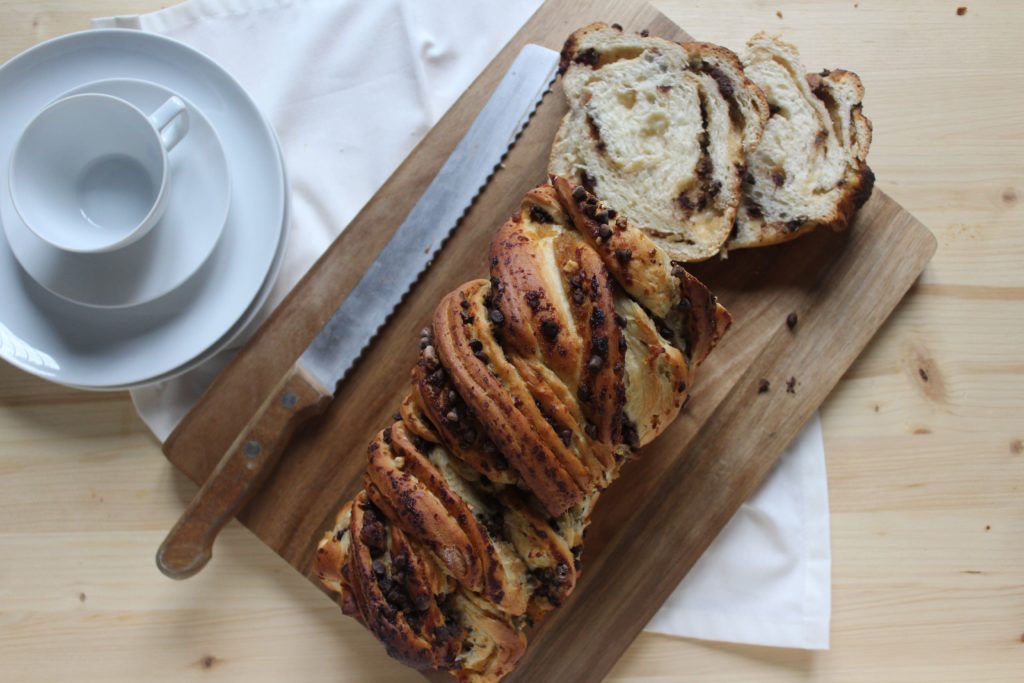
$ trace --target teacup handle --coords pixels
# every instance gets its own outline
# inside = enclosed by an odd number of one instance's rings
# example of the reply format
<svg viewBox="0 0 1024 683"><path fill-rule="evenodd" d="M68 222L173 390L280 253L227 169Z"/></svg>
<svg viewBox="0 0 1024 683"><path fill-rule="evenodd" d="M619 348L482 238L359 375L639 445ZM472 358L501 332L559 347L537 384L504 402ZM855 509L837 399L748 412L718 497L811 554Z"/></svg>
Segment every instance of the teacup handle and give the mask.
<svg viewBox="0 0 1024 683"><path fill-rule="evenodd" d="M172 96L148 117L154 128L158 131L163 145L167 151L171 151L181 140L189 130L189 120L187 106L178 96Z"/></svg>

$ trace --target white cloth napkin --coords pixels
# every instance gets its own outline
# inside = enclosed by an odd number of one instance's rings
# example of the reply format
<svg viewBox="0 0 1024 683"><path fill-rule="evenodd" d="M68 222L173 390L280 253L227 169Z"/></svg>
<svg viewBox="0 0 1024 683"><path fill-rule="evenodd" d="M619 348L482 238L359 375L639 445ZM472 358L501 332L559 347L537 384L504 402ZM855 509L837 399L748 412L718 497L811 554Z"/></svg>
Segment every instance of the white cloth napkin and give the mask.
<svg viewBox="0 0 1024 683"><path fill-rule="evenodd" d="M194 46L215 59L244 85L271 121L279 135L291 182L292 218L281 275L257 324L274 307L536 8L540 0L505 0L489 3L472 0L191 0L149 15L96 19L93 26L123 26L161 33ZM830 612L830 559L827 490L820 425L816 416L793 444L765 485L738 513L648 626L649 630L681 636L784 647L827 648ZM164 440L231 356L230 349L185 376L131 392L137 409L159 439Z"/></svg>

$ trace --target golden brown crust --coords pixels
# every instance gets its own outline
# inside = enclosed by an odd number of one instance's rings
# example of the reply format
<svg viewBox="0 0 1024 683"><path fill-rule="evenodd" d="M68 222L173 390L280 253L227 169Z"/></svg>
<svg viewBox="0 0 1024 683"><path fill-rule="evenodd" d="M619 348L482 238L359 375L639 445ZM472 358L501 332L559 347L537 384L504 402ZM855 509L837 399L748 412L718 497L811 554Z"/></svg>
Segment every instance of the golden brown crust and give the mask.
<svg viewBox="0 0 1024 683"><path fill-rule="evenodd" d="M614 237L594 214L604 209L598 200L560 177L527 193L518 212L497 232L491 247L491 279L469 281L442 299L420 340L421 352L396 421L378 433L369 447L364 491L344 507L318 547L313 568L322 584L336 593L343 610L369 627L396 659L419 669L447 670L466 683L493 683L512 670L526 649L524 627L565 602L578 581L583 531L600 492L616 477L624 459L664 429L684 404L693 371L726 327L729 318L710 293L623 216Z"/></svg>
<svg viewBox="0 0 1024 683"><path fill-rule="evenodd" d="M556 515L576 503L584 493L578 481L586 477L586 472L579 467L567 470L572 464L556 444L557 436L543 426L543 419L522 380L500 351L492 335L475 335L475 330L461 319L459 301L464 297L479 305L477 295L484 296L490 287L486 281L478 280L465 285L445 298L435 312L434 331L439 355L459 394L477 416L490 439L519 474L525 484L551 514ZM474 353L474 341L479 343L481 351Z"/></svg>
<svg viewBox="0 0 1024 683"><path fill-rule="evenodd" d="M335 530L319 545L316 562L319 574L337 576L342 588L340 599L343 609L369 628L385 645L390 656L414 668L426 670L452 667L460 650L464 629L457 622L445 615L434 595L446 593L444 583L431 559L385 519L369 500L366 492L360 492L344 512L349 516L347 528Z"/></svg>
<svg viewBox="0 0 1024 683"><path fill-rule="evenodd" d="M576 227L601 257L607 269L630 296L669 328L671 336L681 341L678 345L697 365L703 360L731 324L731 317L704 285L686 271L681 264L676 264L641 230L635 227L629 219L616 213L594 195L563 177L552 177L553 186Z"/></svg>
<svg viewBox="0 0 1024 683"><path fill-rule="evenodd" d="M423 409L423 414L434 426L440 442L457 457L493 482L503 484L517 484L520 480L516 472L491 440L470 407L464 402L445 372L438 372L441 368L440 361L433 346L429 345L423 350L413 373L414 390Z"/></svg>

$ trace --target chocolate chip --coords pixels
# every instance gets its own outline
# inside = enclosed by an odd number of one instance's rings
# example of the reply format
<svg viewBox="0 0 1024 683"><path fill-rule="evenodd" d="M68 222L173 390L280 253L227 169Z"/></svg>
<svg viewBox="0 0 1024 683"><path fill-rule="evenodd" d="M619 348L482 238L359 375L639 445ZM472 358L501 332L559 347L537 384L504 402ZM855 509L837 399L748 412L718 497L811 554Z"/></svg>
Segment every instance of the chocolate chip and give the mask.
<svg viewBox="0 0 1024 683"><path fill-rule="evenodd" d="M377 559L372 561L371 567L374 574L379 577L382 577L386 575L386 568L384 564L381 560Z"/></svg>
<svg viewBox="0 0 1024 683"><path fill-rule="evenodd" d="M561 329L559 323L549 319L541 322L540 327L541 333L549 342L553 342L557 337Z"/></svg>
<svg viewBox="0 0 1024 683"><path fill-rule="evenodd" d="M621 32L623 28L620 24L616 23L612 23L614 24L611 24L611 28Z"/></svg>
<svg viewBox="0 0 1024 683"><path fill-rule="evenodd" d="M456 409L452 409L445 415L445 419L450 422L458 422L460 417L458 412Z"/></svg>
<svg viewBox="0 0 1024 683"><path fill-rule="evenodd" d="M502 325L504 322L504 317L501 311L495 308L490 311L489 315L490 321L496 325Z"/></svg>
<svg viewBox="0 0 1024 683"><path fill-rule="evenodd" d="M400 413L396 412L391 415L393 421L397 421L401 420L401 417Z"/></svg>
<svg viewBox="0 0 1024 683"><path fill-rule="evenodd" d="M599 370L603 367L604 361L602 357L596 354L592 355L588 362L587 366L591 371L595 371Z"/></svg>
<svg viewBox="0 0 1024 683"><path fill-rule="evenodd" d="M468 325L473 323L475 318L463 312L460 313L462 321L464 324Z"/></svg>
<svg viewBox="0 0 1024 683"><path fill-rule="evenodd" d="M460 304L461 308L466 309L470 308L469 307L469 302L463 295L463 297L460 302Z"/></svg>
<svg viewBox="0 0 1024 683"><path fill-rule="evenodd" d="M592 328L596 328L602 326L605 321L605 315L604 311L599 308L594 307L591 314L590 324Z"/></svg>
<svg viewBox="0 0 1024 683"><path fill-rule="evenodd" d="M598 228L597 232L599 237L603 239L607 239L611 237L612 233L611 229L606 226L607 225L603 225Z"/></svg>
<svg viewBox="0 0 1024 683"><path fill-rule="evenodd" d="M386 427L382 433L382 437L385 443L390 444L391 442L392 432L391 427Z"/></svg>
<svg viewBox="0 0 1024 683"><path fill-rule="evenodd" d="M584 429L589 438L596 439L598 435L597 428L594 424L587 422L584 427Z"/></svg>
<svg viewBox="0 0 1024 683"><path fill-rule="evenodd" d="M572 434L571 429L565 428L559 431L559 436L564 445L568 447L572 441Z"/></svg>
<svg viewBox="0 0 1024 683"><path fill-rule="evenodd" d="M795 389L796 381L795 377L791 376L786 382L786 392L790 394L795 394Z"/></svg>
<svg viewBox="0 0 1024 683"><path fill-rule="evenodd" d="M573 300L576 305L582 305L585 300L585 296L581 288L573 291L571 295Z"/></svg>
<svg viewBox="0 0 1024 683"><path fill-rule="evenodd" d="M582 201L586 198L587 194L586 190L580 186L576 186L573 190L572 194L572 198L578 202Z"/></svg>
<svg viewBox="0 0 1024 683"><path fill-rule="evenodd" d="M644 29L640 31L640 36L643 37L649 37L650 33L648 29Z"/></svg>
<svg viewBox="0 0 1024 683"><path fill-rule="evenodd" d="M770 382L766 379L762 378L759 382L758 387L758 393L760 394L767 393L770 388Z"/></svg>
<svg viewBox="0 0 1024 683"><path fill-rule="evenodd" d="M554 221L553 217L545 210L535 205L532 206L529 214L532 221L538 223L553 223Z"/></svg>
<svg viewBox="0 0 1024 683"><path fill-rule="evenodd" d="M616 249L614 253L617 260L623 265L629 262L632 257L632 250L628 249Z"/></svg>
<svg viewBox="0 0 1024 683"><path fill-rule="evenodd" d="M794 311L788 314L786 320L786 324L789 329L792 330L795 328L798 323L798 316Z"/></svg>
<svg viewBox="0 0 1024 683"><path fill-rule="evenodd" d="M596 179L585 170L580 170L580 183L588 192L593 193L596 187Z"/></svg>
<svg viewBox="0 0 1024 683"><path fill-rule="evenodd" d="M588 48L577 55L574 60L577 63L594 66L599 62L599 56L597 52L594 48Z"/></svg>
<svg viewBox="0 0 1024 683"><path fill-rule="evenodd" d="M686 383L684 382L680 382L677 387L677 391L681 392L685 392L687 387Z"/></svg>
<svg viewBox="0 0 1024 683"><path fill-rule="evenodd" d="M603 225L607 224L609 219L609 215L607 210L602 210L597 212L595 216L595 220L599 223Z"/></svg>
<svg viewBox="0 0 1024 683"><path fill-rule="evenodd" d="M428 610L430 603L430 597L421 594L416 596L413 600L413 605L416 610L420 612L424 612Z"/></svg>
<svg viewBox="0 0 1024 683"><path fill-rule="evenodd" d="M531 290L526 293L525 296L526 301L531 310L535 311L539 310L541 293L535 290Z"/></svg>
<svg viewBox="0 0 1024 683"><path fill-rule="evenodd" d="M469 346L474 353L482 351L483 347L483 343L478 339L473 339L469 341Z"/></svg>
<svg viewBox="0 0 1024 683"><path fill-rule="evenodd" d="M622 430L623 441L630 446L635 446L638 442L638 435L636 426L630 419L624 419Z"/></svg>

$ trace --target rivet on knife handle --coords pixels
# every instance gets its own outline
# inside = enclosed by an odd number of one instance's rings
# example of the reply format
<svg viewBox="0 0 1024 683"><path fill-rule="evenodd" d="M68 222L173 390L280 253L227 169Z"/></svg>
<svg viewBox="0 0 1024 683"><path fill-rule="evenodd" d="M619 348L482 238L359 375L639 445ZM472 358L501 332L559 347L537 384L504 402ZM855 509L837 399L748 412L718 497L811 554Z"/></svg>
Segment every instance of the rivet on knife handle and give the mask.
<svg viewBox="0 0 1024 683"><path fill-rule="evenodd" d="M184 579L194 575L204 567L212 556L212 544L219 531L241 510L273 468L296 430L303 422L325 411L333 396L333 391L324 387L296 364L285 376L245 427L188 506L157 552L156 561L160 571L172 579Z"/></svg>

